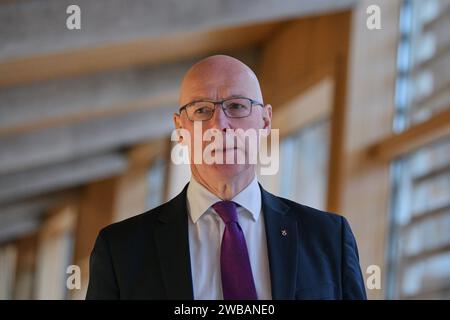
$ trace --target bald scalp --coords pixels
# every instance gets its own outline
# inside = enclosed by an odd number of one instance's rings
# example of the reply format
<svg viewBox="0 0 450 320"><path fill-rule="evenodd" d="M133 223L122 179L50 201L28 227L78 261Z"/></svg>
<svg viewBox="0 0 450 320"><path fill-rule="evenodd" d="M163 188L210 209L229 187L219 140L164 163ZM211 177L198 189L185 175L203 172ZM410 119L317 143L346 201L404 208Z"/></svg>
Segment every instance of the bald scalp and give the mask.
<svg viewBox="0 0 450 320"><path fill-rule="evenodd" d="M186 73L182 81L180 93L180 105L190 102L192 98L196 96L196 93L211 93L216 90L215 94L220 95L219 91L226 92L228 88L230 91L234 91L238 88L242 88L242 95L255 99L262 102L262 95L258 79L252 69L238 59L224 55L215 55L203 59L193 65ZM209 98L215 99L213 96Z"/></svg>

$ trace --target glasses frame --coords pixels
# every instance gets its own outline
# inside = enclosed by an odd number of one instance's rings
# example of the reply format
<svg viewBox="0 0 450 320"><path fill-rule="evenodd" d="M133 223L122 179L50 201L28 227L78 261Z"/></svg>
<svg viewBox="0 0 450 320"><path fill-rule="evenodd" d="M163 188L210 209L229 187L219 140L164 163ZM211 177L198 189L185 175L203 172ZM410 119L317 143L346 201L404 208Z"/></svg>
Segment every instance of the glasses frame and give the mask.
<svg viewBox="0 0 450 320"><path fill-rule="evenodd" d="M258 105L264 108L264 104L250 98L239 96L235 96L237 97L232 97L224 99L219 101L209 100L198 100L192 101L180 107L179 112L181 114L183 110L186 110L186 114L188 119L191 121L208 121L212 119L216 110L216 105L220 104L222 110L227 118L234 119L239 119L248 117L252 114L252 110L254 105ZM248 115L239 117L232 117L228 116L225 110L224 103L225 102L230 100L234 100L235 99L245 99L249 101L250 101L251 105L250 107L250 111ZM190 119L189 115L186 109L190 106L199 102L206 102L213 103L214 107L214 111L212 113L210 118L209 119L201 120L194 120Z"/></svg>

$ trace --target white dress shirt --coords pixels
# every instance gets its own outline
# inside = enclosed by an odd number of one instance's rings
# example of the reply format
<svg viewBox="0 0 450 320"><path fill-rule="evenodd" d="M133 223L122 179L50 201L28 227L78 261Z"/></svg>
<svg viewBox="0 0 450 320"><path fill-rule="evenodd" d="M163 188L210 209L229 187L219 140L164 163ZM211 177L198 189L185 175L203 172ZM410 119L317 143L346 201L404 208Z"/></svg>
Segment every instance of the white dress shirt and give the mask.
<svg viewBox="0 0 450 320"><path fill-rule="evenodd" d="M187 204L189 215L189 242L194 296L195 300L223 300L220 267L220 253L221 241L225 226L224 222L211 206L217 202L222 200L216 196L191 177L187 192ZM258 299L271 299L271 291L270 276L264 219L262 215L261 193L256 176L250 184L231 200L240 205L237 209L239 223L244 234L246 242Z"/></svg>

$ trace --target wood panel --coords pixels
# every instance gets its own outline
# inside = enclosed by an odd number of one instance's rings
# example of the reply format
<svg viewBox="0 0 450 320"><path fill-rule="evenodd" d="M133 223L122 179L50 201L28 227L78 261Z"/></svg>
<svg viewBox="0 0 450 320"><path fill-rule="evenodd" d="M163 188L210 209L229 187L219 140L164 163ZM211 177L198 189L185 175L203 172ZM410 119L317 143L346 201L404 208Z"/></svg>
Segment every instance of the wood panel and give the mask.
<svg viewBox="0 0 450 320"><path fill-rule="evenodd" d="M301 128L330 117L332 112L333 96L334 91L333 86L333 78L327 77L312 87L300 93L299 96L277 109L273 115L272 124L272 129L280 129L280 139L293 134Z"/></svg>
<svg viewBox="0 0 450 320"><path fill-rule="evenodd" d="M347 65L351 14L347 11L339 13L308 18L294 21L281 28L264 47L260 69L262 87L265 98L265 103L273 104L274 120L279 109L289 108L289 102L305 93L311 87L330 77L334 83L333 90L331 128L331 147L327 204L328 209L332 211L338 211L340 198L342 168L344 159L342 148L342 141L344 136L346 99ZM292 128L299 128L306 123L296 119L301 118L307 120L309 114L302 115L301 110L297 110L298 117L284 118L283 127ZM327 108L321 106L316 109ZM313 111L320 113L319 109Z"/></svg>
<svg viewBox="0 0 450 320"><path fill-rule="evenodd" d="M347 43L343 37L346 33L345 21L348 20L348 12L344 12L301 19L289 22L278 30L263 46L261 61L258 69L258 73L266 103L270 103L276 108L280 107L326 77L333 74L336 60L337 53L346 51Z"/></svg>
<svg viewBox="0 0 450 320"><path fill-rule="evenodd" d="M396 74L396 56L398 41L398 25L400 1L394 0L360 1L353 12L348 84L347 91L347 106L345 114L346 127L342 149L344 162L341 184L342 188L336 196L339 197L339 211L349 220L358 243L362 270L366 279L370 275L366 273L367 266L376 265L381 269L381 289L366 290L370 299L381 299L385 297L385 285L387 284L388 268L386 259L388 247L388 234L390 226L389 211L389 200L391 195L389 171L390 167L388 163L379 163L367 156L367 148L392 132ZM382 13L382 29L370 31L366 27L366 8L373 4L379 5Z"/></svg>
<svg viewBox="0 0 450 320"><path fill-rule="evenodd" d="M393 135L392 134L376 143L368 149L369 156L372 158L383 161L390 161L414 151L421 147L433 142L450 136L450 106L426 121L413 126L399 134Z"/></svg>

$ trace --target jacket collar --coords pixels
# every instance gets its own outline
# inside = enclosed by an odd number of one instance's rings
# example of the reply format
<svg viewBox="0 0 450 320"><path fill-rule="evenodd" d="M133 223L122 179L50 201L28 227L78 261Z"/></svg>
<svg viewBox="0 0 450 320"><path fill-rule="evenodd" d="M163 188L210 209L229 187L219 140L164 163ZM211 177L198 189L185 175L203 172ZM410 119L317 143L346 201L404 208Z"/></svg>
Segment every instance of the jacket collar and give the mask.
<svg viewBox="0 0 450 320"><path fill-rule="evenodd" d="M188 217L186 203L187 184L182 192L160 208L158 219L159 223L155 229L154 233L157 252L160 263L161 271L166 293L167 299L182 300L193 300L193 292L189 245L188 230Z"/></svg>

